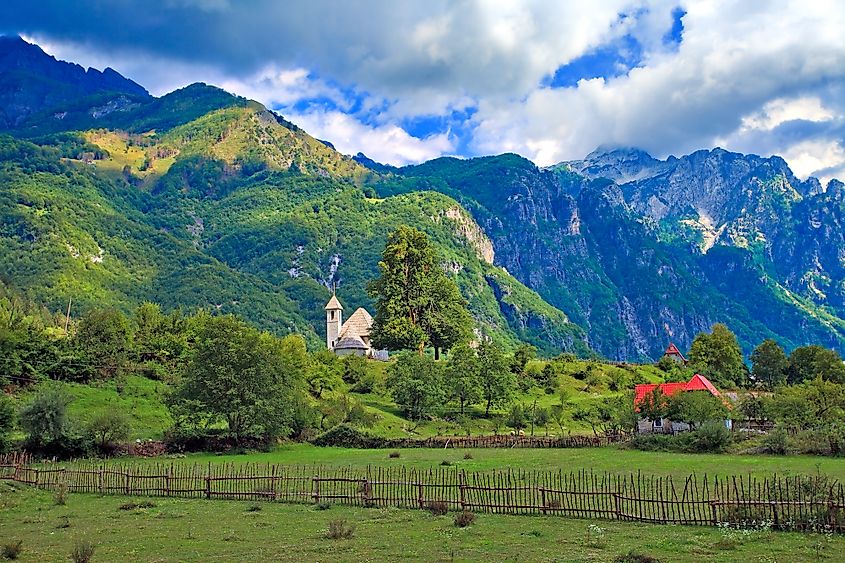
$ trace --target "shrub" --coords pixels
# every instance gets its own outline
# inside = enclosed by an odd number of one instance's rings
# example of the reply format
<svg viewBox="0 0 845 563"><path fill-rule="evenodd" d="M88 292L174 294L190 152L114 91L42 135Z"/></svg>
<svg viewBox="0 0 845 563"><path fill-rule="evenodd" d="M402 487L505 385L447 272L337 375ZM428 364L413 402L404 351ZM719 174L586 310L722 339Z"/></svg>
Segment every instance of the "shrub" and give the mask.
<svg viewBox="0 0 845 563"><path fill-rule="evenodd" d="M454 525L457 527L462 528L466 527L474 523L475 519L475 515L472 511L464 510L455 515L454 521Z"/></svg>
<svg viewBox="0 0 845 563"><path fill-rule="evenodd" d="M762 438L762 451L765 453L780 455L784 455L788 453L789 447L789 439L787 431L781 427L776 427L765 436Z"/></svg>
<svg viewBox="0 0 845 563"><path fill-rule="evenodd" d="M466 452L463 457L463 459L468 460L474 459L473 458L473 456L471 452Z"/></svg>
<svg viewBox="0 0 845 563"><path fill-rule="evenodd" d="M732 440L731 431L721 422L715 421L705 423L699 430L692 433L694 437L691 445L693 452L723 452L730 444Z"/></svg>
<svg viewBox="0 0 845 563"><path fill-rule="evenodd" d="M328 430L317 437L311 442L315 445L324 447L329 446L357 448L377 448L381 446L383 442L379 439L371 436L347 424L340 424Z"/></svg>
<svg viewBox="0 0 845 563"><path fill-rule="evenodd" d="M425 507L430 511L432 515L436 516L440 516L444 515L448 513L448 503L444 501L436 500L438 501L429 501Z"/></svg>
<svg viewBox="0 0 845 563"><path fill-rule="evenodd" d="M398 451L391 451L389 454L389 458L394 459L396 459L400 457L400 452Z"/></svg>
<svg viewBox="0 0 845 563"><path fill-rule="evenodd" d="M649 555L638 553L632 550L625 554L621 554L614 558L613 563L661 563L658 559Z"/></svg>
<svg viewBox="0 0 845 563"><path fill-rule="evenodd" d="M78 540L70 556L74 563L88 563L93 556L95 549L94 545L87 540Z"/></svg>
<svg viewBox="0 0 845 563"><path fill-rule="evenodd" d="M326 537L330 539L349 539L353 537L355 532L355 525L347 523L346 519L337 519L329 522L326 533Z"/></svg>
<svg viewBox="0 0 845 563"><path fill-rule="evenodd" d="M3 558L11 560L16 560L22 551L23 540L18 540L17 542L9 543L4 544L2 548L2 554Z"/></svg>
<svg viewBox="0 0 845 563"><path fill-rule="evenodd" d="M830 446L831 446L828 434L824 431L816 429L809 429L798 432L795 436L792 442L795 446L798 452L802 454L817 455L829 455L831 451Z"/></svg>
<svg viewBox="0 0 845 563"><path fill-rule="evenodd" d="M138 504L138 508L144 509L148 508L152 508L157 507L155 503L151 501L144 501Z"/></svg>
<svg viewBox="0 0 845 563"><path fill-rule="evenodd" d="M331 508L331 503L327 501L322 501L315 505L316 510L327 510Z"/></svg>
<svg viewBox="0 0 845 563"><path fill-rule="evenodd" d="M262 506L258 504L254 504L247 507L246 511L249 512L259 512L262 510Z"/></svg>
<svg viewBox="0 0 845 563"><path fill-rule="evenodd" d="M131 431L131 427L129 419L125 412L115 407L114 407L96 414L93 419L87 424L87 430L98 445L101 450L106 450L110 444L127 439Z"/></svg>
<svg viewBox="0 0 845 563"><path fill-rule="evenodd" d="M449 460L444 460L439 464L442 466L448 466L446 467L453 465L453 463Z"/></svg>
<svg viewBox="0 0 845 563"><path fill-rule="evenodd" d="M57 484L54 494L54 503L57 505L66 505L68 496L68 486L62 482Z"/></svg>
<svg viewBox="0 0 845 563"><path fill-rule="evenodd" d="M606 530L597 525L592 523L586 526L585 542L588 547L600 548L605 546L606 542Z"/></svg>
<svg viewBox="0 0 845 563"><path fill-rule="evenodd" d="M66 411L69 404L73 399L65 389L56 385L48 385L40 388L31 402L22 408L19 414L20 425L28 433L30 442L36 444L43 444L49 442L61 441L67 434L68 423Z"/></svg>

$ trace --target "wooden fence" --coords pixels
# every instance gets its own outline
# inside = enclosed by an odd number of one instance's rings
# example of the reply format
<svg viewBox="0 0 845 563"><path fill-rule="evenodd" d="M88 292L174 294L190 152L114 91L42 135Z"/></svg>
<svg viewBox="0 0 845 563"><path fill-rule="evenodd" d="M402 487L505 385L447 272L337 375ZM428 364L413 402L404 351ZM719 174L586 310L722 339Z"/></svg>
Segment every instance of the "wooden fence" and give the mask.
<svg viewBox="0 0 845 563"><path fill-rule="evenodd" d="M386 440L382 448L575 448L600 447L629 440L630 436L622 435L580 436L536 436L486 435L484 436L440 436L421 439L409 438Z"/></svg>
<svg viewBox="0 0 845 563"><path fill-rule="evenodd" d="M822 476L801 476L758 478L752 476L714 477L691 475L684 479L662 478L638 474L622 475L588 472L502 470L487 472L471 472L454 468L421 469L402 467L330 468L325 467L246 464L75 464L63 468L50 465L34 466L0 459L0 477L46 489L62 486L70 491L104 494L311 503L330 503L371 507L430 508L433 503L445 503L449 509L504 514L531 514L668 524L745 527L769 527L780 530L845 532L845 492L841 483Z"/></svg>

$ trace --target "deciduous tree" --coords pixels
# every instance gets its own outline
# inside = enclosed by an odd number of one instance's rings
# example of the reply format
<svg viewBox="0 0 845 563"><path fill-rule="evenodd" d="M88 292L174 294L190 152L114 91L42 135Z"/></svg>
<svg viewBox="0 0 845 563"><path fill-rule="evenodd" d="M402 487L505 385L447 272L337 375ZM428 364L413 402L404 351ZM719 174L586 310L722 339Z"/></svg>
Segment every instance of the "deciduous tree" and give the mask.
<svg viewBox="0 0 845 563"><path fill-rule="evenodd" d="M779 346L777 342L771 339L767 339L757 346L751 355L753 379L759 383L771 387L778 385L786 381L787 373L787 369L789 365L788 359L783 349Z"/></svg>

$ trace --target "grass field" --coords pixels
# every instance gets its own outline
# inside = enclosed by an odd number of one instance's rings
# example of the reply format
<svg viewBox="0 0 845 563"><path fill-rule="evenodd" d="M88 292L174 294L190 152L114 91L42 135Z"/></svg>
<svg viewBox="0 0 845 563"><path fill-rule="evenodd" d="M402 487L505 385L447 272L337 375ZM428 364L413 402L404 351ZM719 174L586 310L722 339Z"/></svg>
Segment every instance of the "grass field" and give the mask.
<svg viewBox="0 0 845 563"><path fill-rule="evenodd" d="M465 529L454 528L451 515L435 517L424 511L335 507L320 511L311 506L225 501L153 499L154 507L120 510L121 504L151 499L71 494L63 507L55 504L51 493L8 483L0 483L0 543L24 542L19 561L66 561L77 540L86 539L96 545L92 561L363 561L427 560L432 561L538 561L607 562L631 550L657 557L663 562L775 562L840 561L845 549L845 537L763 531L746 533L701 527L657 526L629 523L592 521L604 531L587 537L588 522L557 517L478 515L476 523ZM334 540L324 537L329 521L342 518L356 527L352 539Z"/></svg>
<svg viewBox="0 0 845 563"><path fill-rule="evenodd" d="M691 473L729 475L749 474L764 475L776 473L785 475L822 473L845 482L845 463L842 459L808 456L782 456L645 452L617 447L570 449L431 449L413 448L400 450L400 458L389 458L389 451L340 448L324 448L303 444L283 445L268 453L252 453L239 455L189 454L184 459L172 460L166 458L132 459L132 463L220 463L224 462L247 463L273 463L293 465L362 466L373 465L386 466L405 465L411 467L435 467L446 461L468 471L503 469L510 467L515 469L579 471L583 469L624 474L637 471L660 476L686 477ZM468 452L472 459L463 459Z"/></svg>

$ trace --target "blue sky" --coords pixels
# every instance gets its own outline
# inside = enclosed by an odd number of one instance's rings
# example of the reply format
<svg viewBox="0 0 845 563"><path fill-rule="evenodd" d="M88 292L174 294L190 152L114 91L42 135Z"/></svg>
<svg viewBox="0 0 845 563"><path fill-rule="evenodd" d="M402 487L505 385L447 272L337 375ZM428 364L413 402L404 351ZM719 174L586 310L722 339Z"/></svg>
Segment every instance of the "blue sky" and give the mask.
<svg viewBox="0 0 845 563"><path fill-rule="evenodd" d="M600 144L638 146L659 157L719 146L737 151L783 155L799 175L844 176L845 162L845 9L840 2L638 0L546 2L483 0L342 3L320 0L281 3L269 0L162 0L153 11L146 2L52 1L8 0L0 32L20 34L60 58L99 68L111 66L159 95L194 81L205 81L258 100L349 155L360 151L375 159L394 164L418 162L443 155L472 156L514 151L542 165L580 158Z"/></svg>

